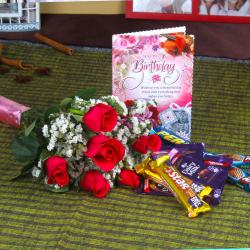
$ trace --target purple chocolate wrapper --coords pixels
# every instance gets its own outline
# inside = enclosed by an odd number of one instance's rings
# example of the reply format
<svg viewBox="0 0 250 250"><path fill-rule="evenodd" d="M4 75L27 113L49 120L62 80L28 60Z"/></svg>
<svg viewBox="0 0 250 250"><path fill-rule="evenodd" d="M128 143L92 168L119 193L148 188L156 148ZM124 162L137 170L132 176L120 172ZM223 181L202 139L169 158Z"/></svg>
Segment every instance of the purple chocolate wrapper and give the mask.
<svg viewBox="0 0 250 250"><path fill-rule="evenodd" d="M162 145L160 151L152 153L152 157L153 159L165 155L173 149L173 147L177 149L184 155L190 156L200 160L201 161L203 160L203 156L205 145L204 143L191 143L189 144L177 144L173 146L174 145Z"/></svg>
<svg viewBox="0 0 250 250"><path fill-rule="evenodd" d="M213 177L209 180L214 190L213 189L212 196L213 194L212 200L212 204L215 205L220 203L220 199L224 188L225 183L228 177L229 170L231 167L233 160L230 158L222 156L213 156L204 154L204 163L206 167L209 171L214 173L214 180L212 179Z"/></svg>
<svg viewBox="0 0 250 250"><path fill-rule="evenodd" d="M204 161L190 155L183 155L180 149L174 148L169 152L170 158L171 163L176 166L179 171L185 176L193 180L206 186L209 186L213 188L210 199L210 204L215 205L219 204L222 193L228 174L229 166L230 168L233 159L222 157L217 157L209 156L209 158L205 158Z"/></svg>
<svg viewBox="0 0 250 250"><path fill-rule="evenodd" d="M228 173L227 180L232 183L240 187L246 191L250 192L250 156L237 154L218 154L210 153L206 152L204 155L204 159L207 161L212 159L230 159L231 161L231 166L228 171ZM220 163L224 161L220 160Z"/></svg>
<svg viewBox="0 0 250 250"><path fill-rule="evenodd" d="M233 160L232 165L242 169L250 173L250 157L249 155L233 154L215 154L206 152L205 154L204 152L204 156L215 156L220 157L231 158Z"/></svg>

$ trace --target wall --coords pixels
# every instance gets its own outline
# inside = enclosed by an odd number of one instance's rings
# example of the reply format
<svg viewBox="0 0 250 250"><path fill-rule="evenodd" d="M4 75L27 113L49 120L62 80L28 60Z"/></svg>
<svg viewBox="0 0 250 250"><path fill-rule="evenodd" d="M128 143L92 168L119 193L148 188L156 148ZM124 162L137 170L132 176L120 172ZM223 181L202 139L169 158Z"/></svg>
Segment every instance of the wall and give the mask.
<svg viewBox="0 0 250 250"><path fill-rule="evenodd" d="M42 3L40 4L41 8L41 13L46 14L124 14L125 12L125 0L107 1L95 1L91 0L93 1L89 1L67 2L52 2Z"/></svg>

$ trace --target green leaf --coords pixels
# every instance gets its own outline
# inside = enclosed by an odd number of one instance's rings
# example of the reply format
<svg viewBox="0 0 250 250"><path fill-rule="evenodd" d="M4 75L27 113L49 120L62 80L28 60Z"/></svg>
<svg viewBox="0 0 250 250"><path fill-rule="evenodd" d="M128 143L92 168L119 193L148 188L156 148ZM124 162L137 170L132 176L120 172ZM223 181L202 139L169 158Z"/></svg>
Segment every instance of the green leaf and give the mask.
<svg viewBox="0 0 250 250"><path fill-rule="evenodd" d="M49 151L45 149L44 148L41 152L40 157L39 157L41 161L41 170L40 174L38 178L38 182L39 181L43 178L44 178L46 172L45 167L45 161L50 157L54 155L54 153Z"/></svg>
<svg viewBox="0 0 250 250"><path fill-rule="evenodd" d="M86 139L88 140L92 137L97 135L97 133L90 131L89 132L85 134Z"/></svg>
<svg viewBox="0 0 250 250"><path fill-rule="evenodd" d="M45 149L43 149L40 155L40 159L41 161L45 161L50 157L54 155L54 153L49 151Z"/></svg>
<svg viewBox="0 0 250 250"><path fill-rule="evenodd" d="M83 116L84 112L78 109L72 108L71 109L70 107L69 112L75 115Z"/></svg>
<svg viewBox="0 0 250 250"><path fill-rule="evenodd" d="M41 166L40 173L38 177L36 179L37 182L41 181L45 176L46 175L45 162L48 158L54 155L54 153L49 151L45 149L42 149L42 150L39 157L39 161L41 161Z"/></svg>
<svg viewBox="0 0 250 250"><path fill-rule="evenodd" d="M26 112L22 115L22 122L24 125L31 124L35 121L36 121L36 126L38 127L39 125L38 124L42 122L44 118L44 110L39 109L35 108L32 108L32 109Z"/></svg>
<svg viewBox="0 0 250 250"><path fill-rule="evenodd" d="M69 185L62 187L58 189L53 186L55 185L47 185L49 184L45 185L45 189L52 192L59 193L63 193L69 191Z"/></svg>
<svg viewBox="0 0 250 250"><path fill-rule="evenodd" d="M34 162L30 163L24 166L23 167L19 175L11 179L11 181L15 181L27 176L28 175L30 174L34 165L33 163Z"/></svg>
<svg viewBox="0 0 250 250"><path fill-rule="evenodd" d="M72 115L74 119L78 122L82 122L82 117L84 116L76 115Z"/></svg>
<svg viewBox="0 0 250 250"><path fill-rule="evenodd" d="M76 96L77 96L85 100L87 100L94 97L96 93L96 89L94 88L85 88L87 89L82 89L78 91L75 95Z"/></svg>
<svg viewBox="0 0 250 250"><path fill-rule="evenodd" d="M40 144L31 136L19 136L14 139L11 144L11 148L17 161L18 161L26 165L32 162L37 158L39 151Z"/></svg>
<svg viewBox="0 0 250 250"><path fill-rule="evenodd" d="M35 127L36 123L36 120L32 122L25 130L25 136L29 136L31 132L32 132Z"/></svg>
<svg viewBox="0 0 250 250"><path fill-rule="evenodd" d="M60 113L60 110L58 106L56 105L50 107L45 111L45 115L43 116L45 116L45 120L48 120L49 116L52 114Z"/></svg>
<svg viewBox="0 0 250 250"><path fill-rule="evenodd" d="M73 100L72 98L66 98L62 100L60 104L61 109L62 108L66 108L65 109L69 108Z"/></svg>

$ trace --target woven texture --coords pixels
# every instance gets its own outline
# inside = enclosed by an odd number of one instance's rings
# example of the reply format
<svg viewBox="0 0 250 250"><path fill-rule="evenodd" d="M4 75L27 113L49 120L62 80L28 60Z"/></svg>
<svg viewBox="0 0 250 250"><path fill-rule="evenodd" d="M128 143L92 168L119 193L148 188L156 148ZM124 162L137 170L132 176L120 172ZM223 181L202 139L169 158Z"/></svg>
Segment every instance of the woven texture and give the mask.
<svg viewBox="0 0 250 250"><path fill-rule="evenodd" d="M70 192L63 194L56 194L45 191L42 184L34 183L28 178L14 183L8 181L19 173L20 166L13 157L9 148L10 141L18 131L0 123L0 249L162 249L213 248L250 247L249 228L250 221L249 212L249 194L236 187L229 184L225 186L221 204L212 211L192 220L187 217L183 209L174 198L138 195L128 188L114 188L105 199L98 199L85 192ZM236 153L250 154L250 64L241 62L219 60L208 58L197 58L195 62L193 94L193 120L192 140L205 142L208 150L215 152ZM33 81L28 84L18 84L13 80L16 74L30 74L13 69L8 74L0 75L0 94L30 107L44 107L56 103L65 96L73 95L78 89L89 86L95 86L99 95L111 94L111 51L90 51L86 50L78 51L71 57L62 54L49 48L16 43L8 45L4 54L11 58L21 58L28 63L32 63L38 67L47 66L52 69L51 75L42 77L33 75Z"/></svg>

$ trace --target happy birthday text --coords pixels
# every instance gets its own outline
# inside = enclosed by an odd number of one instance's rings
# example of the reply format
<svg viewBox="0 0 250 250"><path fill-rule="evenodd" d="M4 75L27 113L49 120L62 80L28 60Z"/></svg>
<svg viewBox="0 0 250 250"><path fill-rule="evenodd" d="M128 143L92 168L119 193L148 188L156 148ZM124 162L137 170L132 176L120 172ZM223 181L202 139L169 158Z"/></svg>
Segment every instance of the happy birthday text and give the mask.
<svg viewBox="0 0 250 250"><path fill-rule="evenodd" d="M164 61L159 62L159 61L156 60L146 61L143 59L139 59L141 60L136 60L134 64L133 72L138 73L144 71L149 71L150 73L159 72L168 72L166 73L171 74L173 73L175 68L175 64L169 64Z"/></svg>

